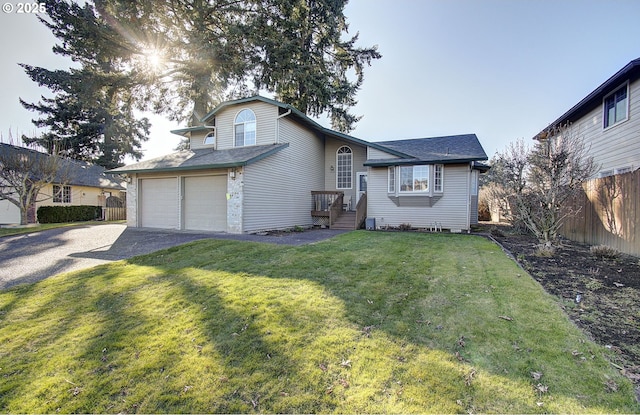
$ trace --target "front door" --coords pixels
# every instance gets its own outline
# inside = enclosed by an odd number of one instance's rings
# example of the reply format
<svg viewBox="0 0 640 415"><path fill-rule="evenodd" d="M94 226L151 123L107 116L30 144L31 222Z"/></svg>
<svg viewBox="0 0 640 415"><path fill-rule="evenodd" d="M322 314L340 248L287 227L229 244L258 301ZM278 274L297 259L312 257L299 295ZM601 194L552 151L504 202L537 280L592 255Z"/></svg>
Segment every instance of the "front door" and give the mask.
<svg viewBox="0 0 640 415"><path fill-rule="evenodd" d="M357 172L357 183L356 188L357 192L357 196L356 205L360 198L367 190L367 173L365 172Z"/></svg>

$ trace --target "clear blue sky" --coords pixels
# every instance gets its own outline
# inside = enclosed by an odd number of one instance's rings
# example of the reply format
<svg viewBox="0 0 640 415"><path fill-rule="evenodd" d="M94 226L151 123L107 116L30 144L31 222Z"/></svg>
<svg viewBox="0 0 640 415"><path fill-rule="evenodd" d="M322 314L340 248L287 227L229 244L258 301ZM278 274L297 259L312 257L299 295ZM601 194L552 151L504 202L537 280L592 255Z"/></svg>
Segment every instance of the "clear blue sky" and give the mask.
<svg viewBox="0 0 640 415"><path fill-rule="evenodd" d="M383 57L367 69L354 113L365 116L351 134L364 140L377 141L470 133L476 133L489 157L515 139L532 137L633 59L640 57L640 0L631 0L351 0L345 10L352 35L360 31L360 45L367 46L377 44ZM6 140L9 130L32 134L35 130L30 121L35 115L20 107L18 96L33 102L44 92L32 83L16 63L20 62L51 68L67 68L68 62L50 52L55 39L34 16L0 12L1 58L0 65L0 131ZM153 127L151 140L144 145L146 159L172 151L180 139L167 131L181 126L168 122L161 117L152 117Z"/></svg>

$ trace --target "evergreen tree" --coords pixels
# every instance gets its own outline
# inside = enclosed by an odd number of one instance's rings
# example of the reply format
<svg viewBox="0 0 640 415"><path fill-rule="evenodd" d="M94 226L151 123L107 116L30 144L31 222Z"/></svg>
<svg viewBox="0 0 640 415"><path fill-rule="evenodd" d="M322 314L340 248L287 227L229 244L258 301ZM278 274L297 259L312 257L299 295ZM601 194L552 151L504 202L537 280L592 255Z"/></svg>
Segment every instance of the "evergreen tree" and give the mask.
<svg viewBox="0 0 640 415"><path fill-rule="evenodd" d="M141 87L147 83L138 66L131 64L139 48L134 42L123 37L98 15L90 4L81 5L57 0L46 0L47 18L38 17L52 32L60 42L53 49L54 53L70 57L80 67L53 71L44 68L21 64L28 76L35 82L50 89L54 94L53 98L42 97L39 103L20 102L25 108L40 113L41 118L33 121L37 127L47 127L47 132L38 137L24 137L25 142L38 144L51 152L55 148L64 148L64 156L94 162L107 168L112 168L122 165L124 157L128 155L138 160L142 155L140 151L141 143L148 139L150 124L146 118L137 119L134 112Z"/></svg>
<svg viewBox="0 0 640 415"><path fill-rule="evenodd" d="M279 99L314 117L328 111L334 129L345 132L350 132L360 118L349 113L349 108L357 103L355 97L364 80L364 65L370 65L372 60L382 58L376 47L357 48L358 32L348 40L342 40L342 35L348 33L348 25L343 10L348 0L256 0L257 12L251 38L260 53L256 56L255 80L256 86L275 92Z"/></svg>

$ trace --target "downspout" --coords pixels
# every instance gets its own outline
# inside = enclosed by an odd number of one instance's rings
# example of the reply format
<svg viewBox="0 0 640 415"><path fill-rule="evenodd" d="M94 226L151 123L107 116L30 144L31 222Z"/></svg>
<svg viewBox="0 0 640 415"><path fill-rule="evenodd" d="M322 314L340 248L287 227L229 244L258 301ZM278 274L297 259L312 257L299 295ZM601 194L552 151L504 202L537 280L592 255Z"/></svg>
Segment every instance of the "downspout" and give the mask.
<svg viewBox="0 0 640 415"><path fill-rule="evenodd" d="M467 233L471 233L470 220L470 210L472 194L471 187L472 172L473 168L472 163L473 162L469 163L469 171L467 177L467 192L468 198L466 206L467 213L466 215Z"/></svg>
<svg viewBox="0 0 640 415"><path fill-rule="evenodd" d="M279 144L280 142L279 137L280 139L280 127L279 129L280 124L279 120L284 117L290 115L292 111L290 108L288 111L280 115L276 118L276 126L275 143L273 144Z"/></svg>

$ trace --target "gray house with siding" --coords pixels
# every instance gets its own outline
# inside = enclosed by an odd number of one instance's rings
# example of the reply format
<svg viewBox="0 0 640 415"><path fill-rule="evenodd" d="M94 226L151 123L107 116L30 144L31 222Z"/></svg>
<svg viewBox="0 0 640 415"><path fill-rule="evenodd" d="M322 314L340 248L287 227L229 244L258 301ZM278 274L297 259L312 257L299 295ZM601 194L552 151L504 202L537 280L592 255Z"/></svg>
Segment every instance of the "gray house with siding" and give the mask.
<svg viewBox="0 0 640 415"><path fill-rule="evenodd" d="M373 143L323 127L290 105L259 96L222 103L204 117L201 125L172 131L189 139L190 149L116 169L110 172L128 175L127 220L129 226L242 233L316 225L354 229L362 225L367 217L377 227L396 227L406 223L418 228L437 227L454 231L468 230L477 220L477 202L478 174L487 168L478 162L488 159L475 134Z"/></svg>
<svg viewBox="0 0 640 415"><path fill-rule="evenodd" d="M572 132L582 138L588 153L592 157L599 168L596 177L603 177L630 172L640 168L640 57L630 62L585 97L533 138L537 140L551 138L548 131L553 131L558 127L568 124Z"/></svg>

